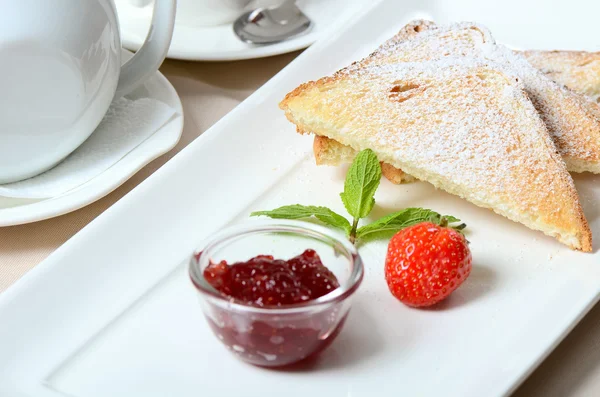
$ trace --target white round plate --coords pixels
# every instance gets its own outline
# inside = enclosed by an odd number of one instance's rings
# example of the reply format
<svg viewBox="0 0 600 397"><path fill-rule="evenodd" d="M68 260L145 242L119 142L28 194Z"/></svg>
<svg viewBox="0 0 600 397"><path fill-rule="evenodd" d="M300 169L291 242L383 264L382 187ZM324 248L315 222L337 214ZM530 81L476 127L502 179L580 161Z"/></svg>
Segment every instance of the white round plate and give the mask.
<svg viewBox="0 0 600 397"><path fill-rule="evenodd" d="M168 80L158 72L142 86L127 96L133 99L148 97L162 101L174 109L177 114L160 129L103 173L77 188L60 196L48 199L21 199L0 197L0 227L29 223L44 220L77 210L105 196L117 188L147 164L161 155L172 149L179 141L183 128L183 110L181 102L175 90ZM123 56L124 60L130 57L131 53L124 50Z"/></svg>
<svg viewBox="0 0 600 397"><path fill-rule="evenodd" d="M169 58L186 60L209 61L225 61L258 58L282 54L305 48L313 43L337 20L341 18L347 18L365 6L364 0L298 0L297 5L314 23L312 30L305 34L289 40L271 45L255 46L241 42L235 35L232 28L232 24L208 27L202 26L189 26L176 24L170 49L168 53ZM151 7L140 8L133 6L129 0L116 0L123 47L137 51L144 41L149 29L151 14Z"/></svg>

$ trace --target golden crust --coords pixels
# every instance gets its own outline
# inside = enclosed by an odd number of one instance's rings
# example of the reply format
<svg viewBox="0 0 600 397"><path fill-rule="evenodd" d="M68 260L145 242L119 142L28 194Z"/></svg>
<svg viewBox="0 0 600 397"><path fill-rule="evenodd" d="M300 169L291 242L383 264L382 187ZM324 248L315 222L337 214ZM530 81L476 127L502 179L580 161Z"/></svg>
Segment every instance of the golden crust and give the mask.
<svg viewBox="0 0 600 397"><path fill-rule="evenodd" d="M315 161L317 165L329 165L336 166L345 163L341 157L334 154L333 155L334 162L329 163L328 158L330 157L330 153L333 151L332 147L337 146L345 146L338 142L330 139L326 137L322 136L315 135L313 142L313 152L315 157Z"/></svg>
<svg viewBox="0 0 600 397"><path fill-rule="evenodd" d="M354 149L324 136L315 135L313 143L313 151L316 165L322 165L337 166L346 163L350 163L357 153ZM382 175L391 182L398 185L404 183L416 181L416 178L393 166L381 161L382 171Z"/></svg>
<svg viewBox="0 0 600 397"><path fill-rule="evenodd" d="M313 151L317 165L327 165L336 166L345 163L351 163L357 153L350 147L342 144L334 140L332 140L324 136L320 136L316 135L313 142Z"/></svg>
<svg viewBox="0 0 600 397"><path fill-rule="evenodd" d="M402 170L384 162L381 162L382 175L394 184L400 184L404 182L410 182L415 180L415 178L407 174Z"/></svg>
<svg viewBox="0 0 600 397"><path fill-rule="evenodd" d="M353 159L357 152L351 148L325 136L315 135L313 143L313 151L317 165L325 165L336 166L345 163L350 163ZM407 174L400 169L381 161L382 175L394 184L400 184L406 182L410 182L415 180L415 178Z"/></svg>

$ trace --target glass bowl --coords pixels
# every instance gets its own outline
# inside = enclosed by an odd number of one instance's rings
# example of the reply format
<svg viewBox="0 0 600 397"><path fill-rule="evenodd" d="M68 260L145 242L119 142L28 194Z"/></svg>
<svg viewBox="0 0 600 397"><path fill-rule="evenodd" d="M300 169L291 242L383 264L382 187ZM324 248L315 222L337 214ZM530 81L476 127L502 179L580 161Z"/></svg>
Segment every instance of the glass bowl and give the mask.
<svg viewBox="0 0 600 397"><path fill-rule="evenodd" d="M193 254L190 260L189 272L191 280L198 292L205 317L217 338L234 354L243 360L256 365L272 367L292 364L317 354L330 345L341 330L350 308L352 296L359 286L363 277L363 263L355 248L346 237L328 229L311 223L292 221L270 221L269 223L255 222L231 227L220 233ZM239 302L216 291L204 278L203 271L212 262L226 261L230 264L251 259L259 255L271 255L276 259L289 259L300 254L310 248L317 252L325 266L335 274L340 286L329 293L316 299L296 304L277 307L258 307Z"/></svg>

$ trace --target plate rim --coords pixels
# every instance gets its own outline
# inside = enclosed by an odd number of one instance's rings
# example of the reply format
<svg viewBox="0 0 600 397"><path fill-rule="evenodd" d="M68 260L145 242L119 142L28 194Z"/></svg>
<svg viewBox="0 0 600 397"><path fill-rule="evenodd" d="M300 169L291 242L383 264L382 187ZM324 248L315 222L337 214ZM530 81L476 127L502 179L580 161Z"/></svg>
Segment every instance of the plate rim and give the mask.
<svg viewBox="0 0 600 397"><path fill-rule="evenodd" d="M597 301L599 296L596 292L595 299L586 300L586 305L577 305L576 314L573 318L569 317L568 322L569 326L562 328L560 332L551 334L553 343L547 344L543 350L542 349L530 360L525 360L527 370L520 372L519 376L515 377L511 375L504 385L503 394L507 394L515 390L535 369L579 322ZM239 106L236 110L237 115L243 114L249 108L256 104L265 87L271 88L278 83L283 78L281 72L273 78ZM198 140L194 146L197 150L197 148L206 144L213 138L218 131L213 127ZM231 113L219 121L215 126L230 119ZM301 57L308 53L311 54L320 47L313 47L308 51L301 55ZM3 303L7 302L0 297L0 310ZM61 255L64 255L64 249L61 249ZM48 266L45 266L45 270L48 271ZM167 170L163 169L161 175ZM68 246L72 247L73 243ZM300 57L297 59L305 59ZM147 183L143 186L148 186Z"/></svg>
<svg viewBox="0 0 600 397"><path fill-rule="evenodd" d="M166 77L158 70L151 79L156 79L156 83L170 96L169 106L174 107L176 114L152 135L110 167L84 184L60 196L44 199L31 203L19 206L0 209L0 227L7 227L28 224L54 218L83 208L103 198L117 189L152 161L167 153L175 147L181 138L183 132L184 122L183 104L176 90ZM160 134L167 136L172 135L171 140L143 156L139 156L135 152L143 152L142 149L149 147L149 143ZM98 185L98 178L111 173L115 174L110 182ZM119 166L123 161L129 166L119 173ZM23 207L29 207L33 207L32 212L23 212ZM130 54L126 49L122 50Z"/></svg>
<svg viewBox="0 0 600 397"><path fill-rule="evenodd" d="M187 44L178 43L173 39L166 58L187 61L203 61L210 62L233 61L265 58L292 52L307 48L313 44L323 35L329 31L328 27L321 28L319 24L315 24L311 31L292 39L271 45L250 47L238 50L217 52L209 51L197 51ZM139 35L127 29L127 24L121 20L120 25L120 30L122 45L129 50L135 51L139 49L143 41ZM131 5L118 3L117 8L121 11L120 18L131 18ZM359 11L368 9L372 4L361 4L357 2L352 3L353 11L349 13L348 18L350 18ZM228 25L206 26L195 28L187 26L183 28L189 31L196 31L200 32L204 30L221 29ZM139 20L149 20L150 15L145 15L135 18Z"/></svg>

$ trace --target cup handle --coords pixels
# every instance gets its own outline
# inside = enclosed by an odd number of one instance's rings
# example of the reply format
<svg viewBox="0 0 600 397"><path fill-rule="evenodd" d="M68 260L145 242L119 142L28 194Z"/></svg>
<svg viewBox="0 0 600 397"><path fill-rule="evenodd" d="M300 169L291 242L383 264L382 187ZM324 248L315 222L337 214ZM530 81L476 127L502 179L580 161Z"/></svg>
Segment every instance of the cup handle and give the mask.
<svg viewBox="0 0 600 397"><path fill-rule="evenodd" d="M148 34L144 43L131 59L128 60L121 68L120 75L115 95L115 99L123 96L131 92L157 71L167 54L170 45L174 27L176 7L176 0L154 0L154 8L150 28Z"/></svg>

